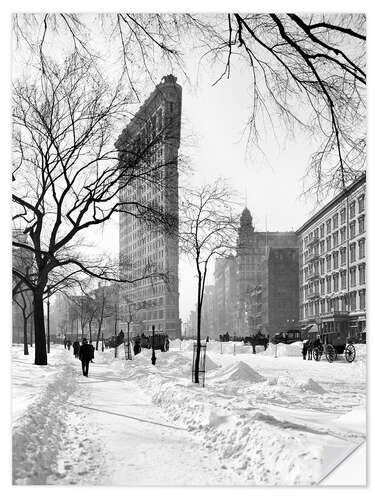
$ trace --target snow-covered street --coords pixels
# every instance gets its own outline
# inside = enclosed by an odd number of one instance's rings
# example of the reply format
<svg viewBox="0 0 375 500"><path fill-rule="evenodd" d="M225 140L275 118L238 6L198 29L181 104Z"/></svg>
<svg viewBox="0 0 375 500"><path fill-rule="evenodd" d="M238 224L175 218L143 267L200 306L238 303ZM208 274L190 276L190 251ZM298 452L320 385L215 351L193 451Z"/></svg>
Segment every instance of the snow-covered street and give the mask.
<svg viewBox="0 0 375 500"><path fill-rule="evenodd" d="M151 351L145 350L131 361L124 361L122 349L115 360L113 350L98 352L87 379L81 375L80 362L61 346L52 346L48 367L33 366L33 349L28 356L23 356L21 345L13 348L13 479L16 484L190 485L307 484L317 483L343 458L365 439L366 367L366 351L364 346L358 346L358 357L352 365L340 360L334 363L305 361L299 356L300 346L279 346L276 358L273 345L268 351L253 355L247 347L210 341L207 348L207 375L204 389L191 383L192 342L173 341L169 353L157 352L156 367L150 364Z"/></svg>

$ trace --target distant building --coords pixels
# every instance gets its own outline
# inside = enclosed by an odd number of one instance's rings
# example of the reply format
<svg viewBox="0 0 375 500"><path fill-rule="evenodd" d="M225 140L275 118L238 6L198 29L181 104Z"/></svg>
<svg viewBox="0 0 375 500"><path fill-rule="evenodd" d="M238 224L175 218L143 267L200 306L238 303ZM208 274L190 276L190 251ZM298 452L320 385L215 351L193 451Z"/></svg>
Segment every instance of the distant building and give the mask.
<svg viewBox="0 0 375 500"><path fill-rule="evenodd" d="M355 336L365 332L366 328L366 239L365 208L366 175L364 174L339 194L312 217L297 231L300 252L299 257L300 309L299 314L301 323L305 325L317 323L321 326L323 332L338 331Z"/></svg>
<svg viewBox="0 0 375 500"><path fill-rule="evenodd" d="M245 336L250 334L254 334L258 331L253 328L249 320L249 316L252 310L255 306L253 303L254 296L251 291L262 285L263 277L262 264L268 257L268 251L272 248L298 248L296 232L261 232L255 231L252 221L252 217L248 208L244 208L240 220L240 225L238 233L237 248L237 301L236 320L233 326L235 331L241 336Z"/></svg>
<svg viewBox="0 0 375 500"><path fill-rule="evenodd" d="M235 315L237 296L237 264L234 254L224 258L216 258L214 275L215 283L213 289L213 298L214 302L212 310L213 318L212 322L214 331L211 335L217 338L228 331L233 333L233 329L235 322Z"/></svg>
<svg viewBox="0 0 375 500"><path fill-rule="evenodd" d="M214 322L215 308L215 304L214 285L206 285L205 290L203 304L201 324L202 334L202 339L207 337L214 338L216 333Z"/></svg>
<svg viewBox="0 0 375 500"><path fill-rule="evenodd" d="M254 288L251 292L250 302L251 306L249 318L250 331L253 332L261 331L263 334L270 335L298 327L299 298L298 287L298 273L299 267L298 252L298 248L269 248L267 256L261 266L261 275L262 279L261 284Z"/></svg>
<svg viewBox="0 0 375 500"><path fill-rule="evenodd" d="M153 325L160 331L167 333L172 338L181 336L179 313L178 268L178 237L148 226L132 214L124 211L119 214L119 233L121 271L123 276L138 278L153 271L169 276L167 282L161 278L146 278L131 284L125 284L122 288L120 300L121 315L124 320L130 313L132 318L131 329L133 333L150 333ZM154 173L147 176L135 174L129 183L124 183L120 193L120 200L128 201L136 200L150 206L156 206L178 220L178 178L177 161L180 142L181 112L181 103L182 89L172 74L163 78L119 137L116 143L119 153L119 168L127 167L127 162L134 161L128 150L142 151L147 148L148 171Z"/></svg>

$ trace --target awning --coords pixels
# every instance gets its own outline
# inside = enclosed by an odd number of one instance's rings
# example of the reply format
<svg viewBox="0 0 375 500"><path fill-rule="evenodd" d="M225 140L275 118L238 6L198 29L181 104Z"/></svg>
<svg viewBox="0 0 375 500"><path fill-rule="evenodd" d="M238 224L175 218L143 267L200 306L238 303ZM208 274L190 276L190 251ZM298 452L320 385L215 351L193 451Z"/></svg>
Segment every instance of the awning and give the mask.
<svg viewBox="0 0 375 500"><path fill-rule="evenodd" d="M310 333L319 333L318 327L316 323L312 324L310 324L303 328L302 331L305 333L309 332Z"/></svg>

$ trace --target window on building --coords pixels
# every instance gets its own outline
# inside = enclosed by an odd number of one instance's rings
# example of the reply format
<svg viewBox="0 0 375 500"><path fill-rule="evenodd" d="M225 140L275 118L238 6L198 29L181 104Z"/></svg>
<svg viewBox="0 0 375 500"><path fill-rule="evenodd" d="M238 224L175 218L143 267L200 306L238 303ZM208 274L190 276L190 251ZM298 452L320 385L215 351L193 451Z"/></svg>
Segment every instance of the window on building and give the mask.
<svg viewBox="0 0 375 500"><path fill-rule="evenodd" d="M354 201L350 204L349 208L349 212L350 218L353 218L355 215L355 201Z"/></svg>
<svg viewBox="0 0 375 500"><path fill-rule="evenodd" d="M365 257L365 240L364 238L360 240L359 240L358 244L359 250L359 258L361 259Z"/></svg>
<svg viewBox="0 0 375 500"><path fill-rule="evenodd" d="M333 247L336 247L338 245L339 241L339 235L338 231L337 231L333 233Z"/></svg>
<svg viewBox="0 0 375 500"><path fill-rule="evenodd" d="M346 264L346 247L344 247L340 249L340 265L343 266Z"/></svg>
<svg viewBox="0 0 375 500"><path fill-rule="evenodd" d="M341 288L342 290L346 288L346 271L342 271L340 274L341 280Z"/></svg>
<svg viewBox="0 0 375 500"><path fill-rule="evenodd" d="M333 255L333 269L337 269L338 268L339 254L338 252L334 252Z"/></svg>
<svg viewBox="0 0 375 500"><path fill-rule="evenodd" d="M358 220L358 234L360 234L364 232L365 230L365 217L363 214Z"/></svg>
<svg viewBox="0 0 375 500"><path fill-rule="evenodd" d="M325 261L323 258L320 262L320 274L324 274L325 272Z"/></svg>
<svg viewBox="0 0 375 500"><path fill-rule="evenodd" d="M323 254L325 250L325 244L324 240L320 242L320 254Z"/></svg>
<svg viewBox="0 0 375 500"><path fill-rule="evenodd" d="M356 222L354 221L353 220L350 224L350 238L354 238L356 234Z"/></svg>
<svg viewBox="0 0 375 500"><path fill-rule="evenodd" d="M350 286L356 286L356 267L352 267L350 270Z"/></svg>
<svg viewBox="0 0 375 500"><path fill-rule="evenodd" d="M326 285L327 293L331 293L331 276L328 276L326 279Z"/></svg>
<svg viewBox="0 0 375 500"><path fill-rule="evenodd" d="M364 205L365 197L366 196L362 195L358 198L358 211L360 214L363 210L364 212Z"/></svg>
<svg viewBox="0 0 375 500"><path fill-rule="evenodd" d="M346 226L343 226L340 230L340 242L343 243L346 241Z"/></svg>
<svg viewBox="0 0 375 500"><path fill-rule="evenodd" d="M359 306L361 310L365 310L366 308L366 291L364 290L360 290L359 293L359 302L360 302Z"/></svg>
<svg viewBox="0 0 375 500"><path fill-rule="evenodd" d="M320 305L320 310L321 314L324 314L325 312L325 300L321 300Z"/></svg>
<svg viewBox="0 0 375 500"><path fill-rule="evenodd" d="M327 268L327 272L330 272L331 270L331 255L328 255L326 258Z"/></svg>
<svg viewBox="0 0 375 500"><path fill-rule="evenodd" d="M339 275L337 274L336 273L333 277L333 291L336 292L339 290Z"/></svg>
<svg viewBox="0 0 375 500"><path fill-rule="evenodd" d="M316 301L314 304L314 311L316 316L319 315L319 301Z"/></svg>
<svg viewBox="0 0 375 500"><path fill-rule="evenodd" d="M362 264L358 266L359 272L359 283L360 285L365 284L365 264Z"/></svg>
<svg viewBox="0 0 375 500"><path fill-rule="evenodd" d="M338 214L335 214L332 219L333 227L334 230L338 228L338 216L339 218Z"/></svg>
<svg viewBox="0 0 375 500"><path fill-rule="evenodd" d="M341 224L345 224L346 220L346 208L345 208L340 211L340 220Z"/></svg>
<svg viewBox="0 0 375 500"><path fill-rule="evenodd" d="M328 236L326 240L326 243L327 251L330 251L332 246L331 243L331 236Z"/></svg>
<svg viewBox="0 0 375 500"><path fill-rule="evenodd" d="M320 238L323 238L325 233L324 232L324 224L321 224L320 229Z"/></svg>
<svg viewBox="0 0 375 500"><path fill-rule="evenodd" d="M331 219L329 219L326 223L326 231L328 235L331 231Z"/></svg>
<svg viewBox="0 0 375 500"><path fill-rule="evenodd" d="M321 295L324 295L325 293L325 281L326 280L322 279L320 281L320 291Z"/></svg>
<svg viewBox="0 0 375 500"><path fill-rule="evenodd" d="M350 310L352 311L356 310L356 292L351 292L350 295Z"/></svg>
<svg viewBox="0 0 375 500"><path fill-rule="evenodd" d="M355 262L356 258L356 243L352 243L350 246L350 263Z"/></svg>

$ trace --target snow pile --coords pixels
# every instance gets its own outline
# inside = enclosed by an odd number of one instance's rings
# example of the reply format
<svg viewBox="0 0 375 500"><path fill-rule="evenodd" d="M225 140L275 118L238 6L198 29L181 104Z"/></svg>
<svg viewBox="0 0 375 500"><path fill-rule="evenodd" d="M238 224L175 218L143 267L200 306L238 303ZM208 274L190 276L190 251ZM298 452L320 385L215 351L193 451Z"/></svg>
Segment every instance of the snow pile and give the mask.
<svg viewBox="0 0 375 500"><path fill-rule="evenodd" d="M249 383L257 383L265 381L265 378L252 368L246 363L242 361L238 361L222 371L218 376L216 380L221 382L232 381L243 381Z"/></svg>
<svg viewBox="0 0 375 500"><path fill-rule="evenodd" d="M276 357L302 357L302 346L303 346L302 342L297 341L290 344L282 344L284 343L274 344L270 343L266 351L260 351L260 355L261 354L265 356Z"/></svg>
<svg viewBox="0 0 375 500"><path fill-rule="evenodd" d="M335 421L335 423L339 428L362 434L364 438L366 434L366 406L360 406L350 411L339 417Z"/></svg>
<svg viewBox="0 0 375 500"><path fill-rule="evenodd" d="M284 386L298 389L301 391L306 391L315 393L319 394L323 394L327 391L317 382L314 379L302 377L297 379L293 377L284 375L277 377L276 382L273 378L269 381L269 385L274 385L276 384Z"/></svg>
<svg viewBox="0 0 375 500"><path fill-rule="evenodd" d="M220 365L216 364L207 354L206 356L206 364L205 362L206 371L213 370L214 370L220 367Z"/></svg>

